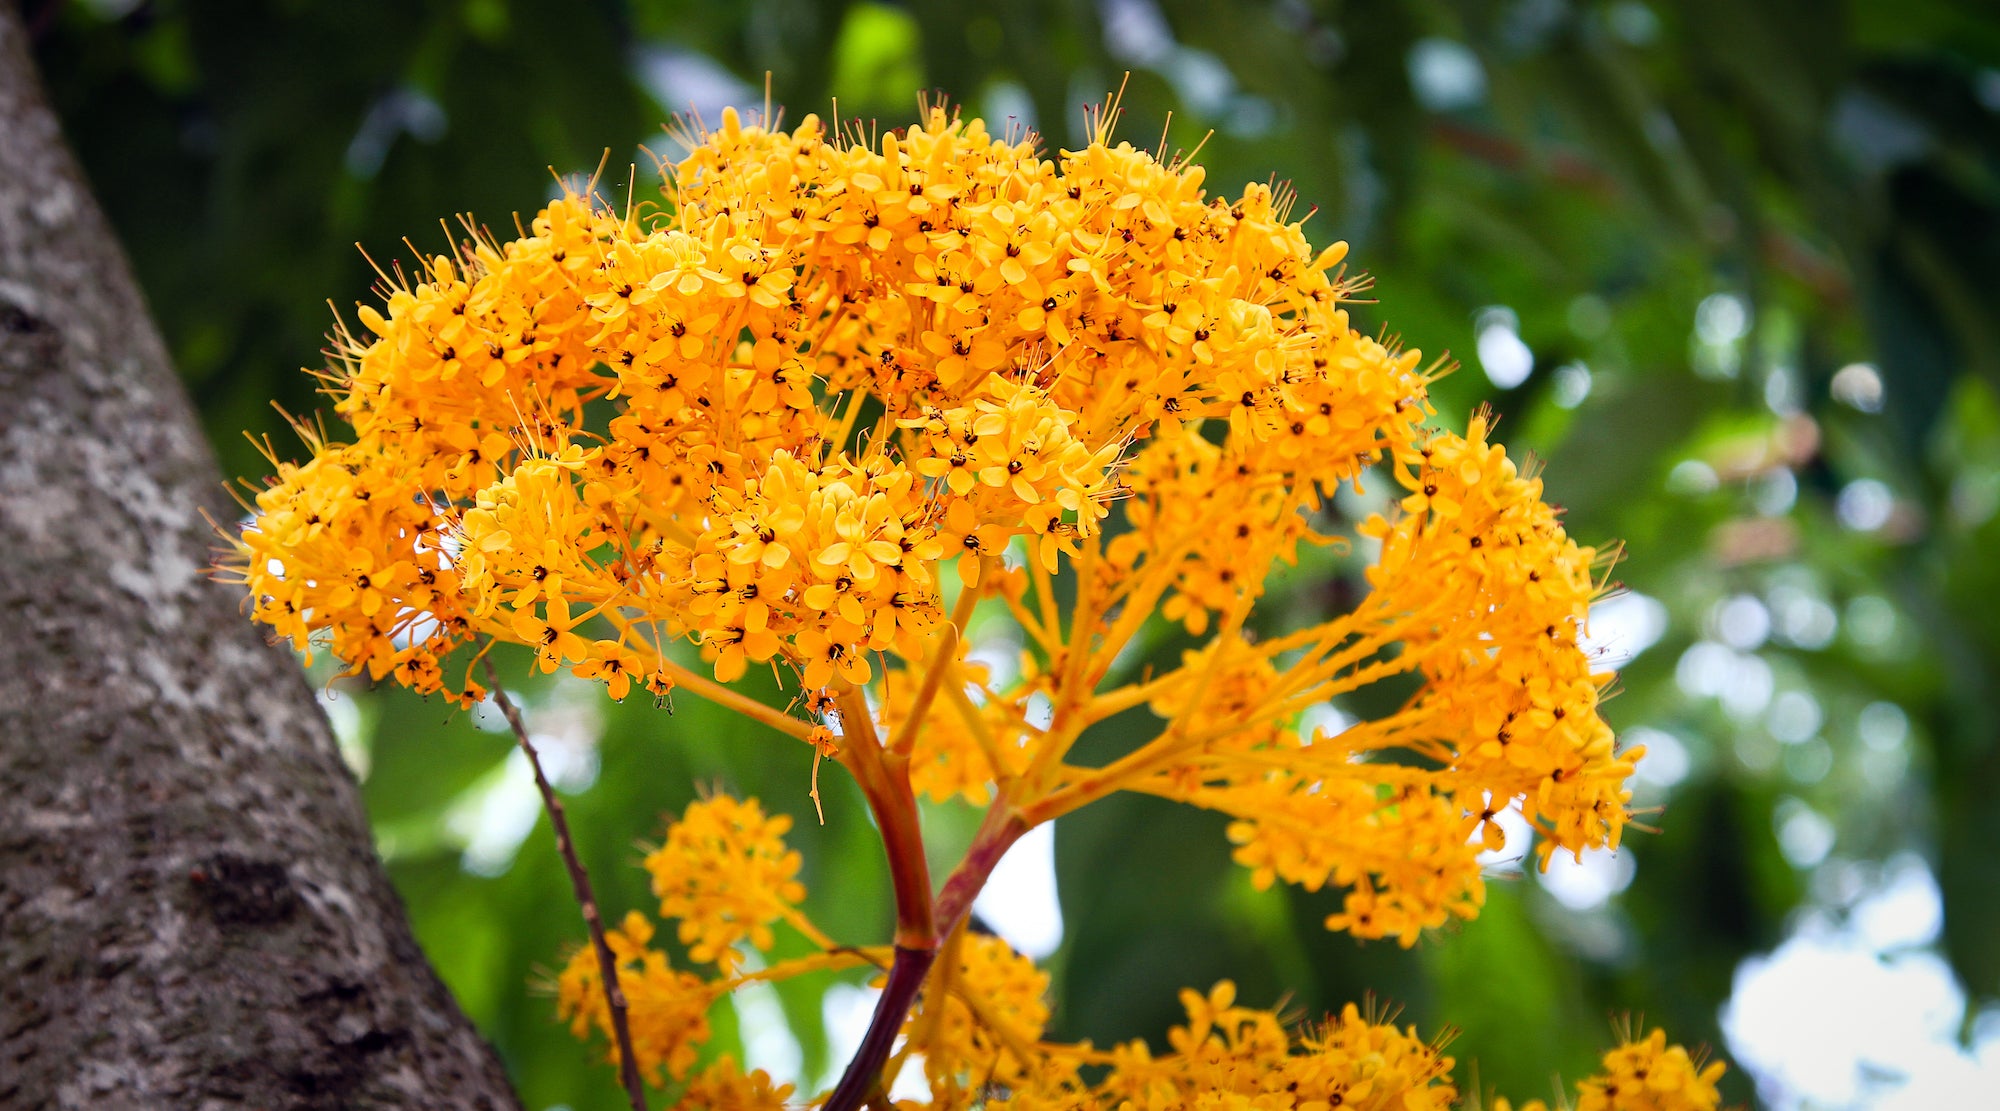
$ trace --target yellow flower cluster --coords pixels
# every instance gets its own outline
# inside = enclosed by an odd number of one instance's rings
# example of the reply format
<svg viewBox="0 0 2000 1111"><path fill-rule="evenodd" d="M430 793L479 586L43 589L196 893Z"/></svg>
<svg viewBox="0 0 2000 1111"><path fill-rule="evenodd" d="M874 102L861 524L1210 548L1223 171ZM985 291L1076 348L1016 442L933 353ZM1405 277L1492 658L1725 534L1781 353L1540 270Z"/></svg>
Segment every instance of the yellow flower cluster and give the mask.
<svg viewBox="0 0 2000 1111"><path fill-rule="evenodd" d="M343 338L329 384L354 437L340 444L309 431L313 457L262 489L236 558L260 618L304 649L321 639L355 669L470 699L482 693L445 663L459 647L507 639L621 697L634 685L729 693L673 661L670 643L692 637L725 683L760 663L784 664L805 690L879 685L879 656L904 661L880 701L887 716L922 710L901 744L919 791L1008 804L1040 821L1115 789L1143 790L1232 813L1239 857L1259 878L1348 891L1334 927L1403 941L1481 905L1480 850L1500 847L1497 812L1516 806L1543 832L1539 852L1618 844L1633 753L1616 754L1578 634L1597 587L1592 561L1476 419L1464 437L1430 430L1421 359L1349 326L1341 245L1315 254L1273 190L1253 185L1233 202L1206 198L1200 169L1101 139L1055 160L933 108L919 125L870 143L833 139L814 118L789 131L743 126L732 112L674 168L667 211L615 214L578 195L553 201L514 242L474 241L389 284L387 308L360 314L374 339ZM1379 543L1372 594L1353 612L1282 638L1251 639L1251 607L1301 544L1348 544ZM1373 681L1412 672L1428 681L1405 711L1333 737L1296 736L1298 714ZM1028 641L1019 682L989 690L963 664L965 622L981 599L1008 607ZM1091 724L1141 703L1168 719L1160 739L1109 774L1061 762ZM1345 537L1319 531L1314 514L1327 492L1381 463L1410 491L1398 510ZM1215 639L1174 673L1105 690L1123 651L1154 613ZM764 708L762 719L830 749L833 733ZM1052 723L1030 728L1025 707L1039 696L1057 709ZM1428 757L1433 773L1373 757L1392 749ZM1210 685L1233 688L1220 713Z"/></svg>
<svg viewBox="0 0 2000 1111"><path fill-rule="evenodd" d="M1298 337L1274 312L1292 303L1333 313L1334 289L1295 231L1275 224L1267 190L1227 210L1203 203L1198 171L1173 169L1129 148L1095 145L1058 167L940 111L880 148L830 141L814 118L788 133L741 127L733 113L676 171L676 209L665 221L616 216L575 195L553 202L515 242L479 241L428 262L416 283L392 279L386 311L362 310L372 341L345 336L329 383L354 434L262 490L239 557L262 619L304 647L323 630L342 660L430 691L448 685L440 661L468 639L488 636L530 642L548 669L566 666L626 687L639 654L687 633L706 645L720 679L781 655L814 687L834 675L865 682L868 652L910 645L939 619L933 563L954 553L996 551L1012 536L1030 536L1045 567L1100 527L1121 447L1163 415L1220 409L1219 386L1275 391ZM612 617L616 636L583 637L579 613ZM1157 357L1186 334L1201 337L1182 360ZM1155 264L1167 244L1179 266Z"/></svg>
<svg viewBox="0 0 2000 1111"><path fill-rule="evenodd" d="M1720 1099L1715 1083L1726 1069L1720 1062L1701 1063L1680 1045L1668 1045L1664 1031L1655 1029L1642 1041L1629 1041L1607 1053L1603 1059L1603 1072L1579 1084L1577 1111L1714 1111Z"/></svg>
<svg viewBox="0 0 2000 1111"><path fill-rule="evenodd" d="M898 897L897 944L930 969L911 1030L943 1050L927 1067L947 1092L1005 1077L1019 1100L1131 1100L1134 1106L1318 1106L1312 1100L1450 1100L1436 1048L1350 1015L1301 1041L1220 994L1199 998L1169 1066L1123 1048L1100 1091L1028 1050L1040 1033L1038 972L984 940L952 940L985 873L1020 833L1121 790L1218 810L1253 881L1343 892L1329 927L1404 944L1483 905L1482 854L1508 848L1501 812L1525 816L1540 854L1620 845L1637 749L1617 750L1582 637L1605 559L1567 537L1556 511L1475 415L1462 435L1435 427L1426 390L1441 366L1352 326L1344 244L1313 251L1284 191L1253 184L1233 199L1207 196L1201 168L1111 141L1106 113L1090 143L1055 156L932 106L915 126L877 137L747 125L731 110L670 169L664 204L613 211L584 191L554 200L506 243L484 233L383 282L386 304L338 333L326 385L351 435L299 424L310 459L276 465L232 557L259 620L306 652L324 646L354 671L472 702L471 665L496 641L525 645L539 669L603 682L611 695L692 690L811 744L852 771L878 820ZM767 951L781 920L821 947L822 968L862 961L805 921L784 819L721 797L690 807L646 865L691 957L720 971L704 996L648 946L642 919L617 934L646 1068L757 1104L770 1084L735 1072L689 1076L707 1002L740 976L741 945ZM1275 573L1313 545L1372 555L1367 594L1350 611L1301 621L1257 611ZM916 795L989 807L972 850L940 891L927 874ZM1339 730L1301 728L1309 713L1386 679L1415 689L1398 711ZM1107 765L1067 758L1093 727L1150 709L1157 733ZM1399 502L1349 531L1322 504L1365 478L1402 488ZM563 1009L581 1029L602 1024L593 964L581 958L562 974ZM1005 677L971 661L974 628L1007 624L1022 650ZM1159 673L1133 663L1169 622L1203 643ZM781 710L727 685L766 665L799 695Z"/></svg>
<svg viewBox="0 0 2000 1111"><path fill-rule="evenodd" d="M1522 799L1521 810L1545 833L1539 852L1618 846L1630 795L1623 788L1644 748L1616 751L1612 732L1598 714L1599 691L1612 676L1592 673L1588 656L1579 645L1590 603L1601 592L1591 573L1597 555L1566 537L1555 510L1542 500L1540 479L1522 474L1499 446L1488 443L1486 419L1477 415L1464 437L1438 435L1398 455L1398 480L1411 491L1401 504L1407 515L1393 525L1379 519L1364 524L1363 531L1382 540L1382 557L1370 574L1378 594L1431 591L1427 625L1405 633L1404 650L1420 657L1427 684L1412 717L1428 721L1412 749L1449 763L1446 783L1461 798ZM1500 847L1501 833L1489 821L1481 834L1489 847Z"/></svg>
<svg viewBox="0 0 2000 1111"><path fill-rule="evenodd" d="M1449 1078L1453 1062L1439 1047L1380 1018L1364 1018L1353 1005L1315 1030L1290 1031L1274 1012L1235 1006L1235 987L1224 981L1208 993L1182 992L1189 1022L1169 1032L1169 1052L1156 1055L1139 1039L1102 1053L1088 1045L1044 1042L1049 976L997 938L959 934L941 971L904 1027L903 1052L891 1062L892 1070L921 1054L933 1109L1004 1106L1024 1111L1059 1111L1203 1109L1207 1111L1282 1111L1339 1107L1425 1111L1450 1107L1457 1093ZM652 928L636 913L613 935L639 1064L653 1083L682 1082L679 1106L779 1110L791 1093L759 1070L745 1076L727 1054L696 1071L699 1047L711 1036L705 1010L748 977L710 981L669 969L665 955L647 947ZM559 979L560 1007L580 1036L592 1027L607 1034L607 1014L593 954L578 951ZM829 966L809 959L773 969L788 976ZM1085 1079L1092 1066L1102 1079Z"/></svg>
<svg viewBox="0 0 2000 1111"><path fill-rule="evenodd" d="M949 1109L1002 1106L1020 1111L1442 1111L1459 1099L1443 1039L1426 1040L1385 1014L1349 1005L1322 1023L1297 1028L1272 1011L1238 1005L1235 986L1224 980L1208 992L1182 991L1187 1021L1169 1031L1165 1053L1138 1039L1109 1049L1043 1040L1050 1013L1048 975L1000 939L959 929L947 944L917 1006L905 1021L884 1084L920 1057L930 1101L897 1106ZM707 1010L739 986L880 963L884 952L836 945L796 911L803 892L791 878L798 857L781 840L788 822L748 803L721 796L693 804L669 832L669 844L644 862L660 887L663 855L700 856L706 840L714 857L736 861L742 891L700 879L671 881L661 913L683 921L680 934L695 960L717 965L713 978L673 969L666 954L652 947L654 927L636 911L608 935L617 958L638 1062L651 1083L680 1091L677 1107L776 1111L793 1105L793 1091L758 1069L746 1074L727 1053L697 1067L710 1033ZM1656 1030L1642 1040L1627 1037L1604 1057L1602 1073L1579 1082L1576 1111L1716 1111L1721 1063L1704 1064ZM698 955L713 940L708 926L690 932L687 922L728 922L746 901L785 906L786 917L820 952L746 973L734 962ZM594 954L584 948L573 955L557 981L558 1007L579 1037L609 1033L608 1012ZM1517 1111L1550 1111L1542 1101L1529 1101ZM674 863L665 875L687 875L688 863ZM1491 1111L1514 1111L1515 1105L1498 1098Z"/></svg>
<svg viewBox="0 0 2000 1111"><path fill-rule="evenodd" d="M762 952L774 945L773 924L797 914L796 905L805 898L805 887L795 879L803 860L798 852L785 848L782 838L793 822L787 815L766 816L756 799L740 801L724 794L690 803L681 819L670 826L665 843L643 859L664 918L679 919L678 937L695 961L715 964L726 974L741 962L736 943L746 941Z"/></svg>
<svg viewBox="0 0 2000 1111"><path fill-rule="evenodd" d="M1679 1045L1669 1045L1664 1032L1656 1029L1642 1040L1627 1039L1603 1056L1602 1072L1578 1083L1574 1111L1715 1111L1721 1105L1716 1083L1726 1069L1721 1062L1704 1063ZM1549 1111L1548 1105L1538 1099L1519 1105L1518 1111ZM1504 1099L1495 1099L1491 1111L1515 1111L1514 1106Z"/></svg>
<svg viewBox="0 0 2000 1111"><path fill-rule="evenodd" d="M1336 1107L1361 1111L1442 1111L1454 1105L1457 1093L1449 1078L1454 1062L1442 1053L1441 1042L1418 1039L1414 1029L1399 1029L1384 1016L1366 1017L1352 1004L1315 1030L1289 1031L1273 1012L1235 1005L1235 986L1224 980L1205 996L1189 989L1181 993L1189 1021L1169 1032L1170 1053L1156 1057L1138 1040L1115 1050L1109 1075L1076 1102L1045 1104L1052 1107L1226 1111L1287 1111Z"/></svg>
<svg viewBox="0 0 2000 1111"><path fill-rule="evenodd" d="M697 975L672 968L665 954L649 946L655 930L642 914L631 912L621 926L605 931L617 962L618 983L626 999L635 1057L643 1075L656 1085L666 1076L682 1080L697 1060L698 1048L712 1035L706 1012L716 996L712 984ZM586 947L574 952L557 979L558 1014L570 1022L572 1033L580 1039L595 1031L608 1037L611 1031L610 1015L596 954ZM610 1049L613 1061L618 1059L615 1041Z"/></svg>
<svg viewBox="0 0 2000 1111"><path fill-rule="evenodd" d="M1046 997L1050 977L996 936L960 934L942 958L945 963L919 1006L904 1025L905 1043L911 1053L923 1054L925 1074L937 1105L962 1107L973 1093L996 1086L1019 1091L1052 1077L1065 1078L1072 1073L1066 1062L1047 1056L1040 1043L1050 1012Z"/></svg>
<svg viewBox="0 0 2000 1111"><path fill-rule="evenodd" d="M689 1082L680 1101L680 1106L703 1111L782 1111L797 1105L792 1099L793 1085L778 1084L761 1068L745 1074L730 1055L724 1055Z"/></svg>
<svg viewBox="0 0 2000 1111"><path fill-rule="evenodd" d="M1369 575L1374 591L1354 612L1302 633L1252 643L1232 624L1170 675L1102 698L1119 709L1141 694L1170 727L1161 742L1122 763L1123 786L1230 813L1237 857L1261 888L1278 879L1315 889L1328 885L1347 889L1344 909L1327 920L1330 927L1414 945L1422 930L1477 913L1485 894L1478 854L1506 845L1497 814L1515 807L1543 833L1538 852L1617 846L1626 816L1626 782L1642 749L1619 753L1596 708L1601 684L1578 640L1598 585L1591 572L1597 555L1567 538L1535 479L1521 474L1475 416L1465 436L1433 433L1396 449L1395 477L1409 492L1396 517L1374 516L1358 530L1381 548ZM1397 713L1329 734L1304 735L1283 725L1311 702L1412 670L1427 680L1419 696ZM1190 626L1200 626L1241 576L1228 564L1241 550L1218 541L1191 591L1187 571L1176 581ZM1259 513L1253 490L1223 499L1209 520L1230 521ZM1239 524L1238 531L1279 544L1255 555L1265 565L1299 536ZM1216 467L1220 450L1199 441L1176 452L1197 470ZM1375 758L1395 751L1420 755L1427 766ZM1221 532L1196 517L1195 536ZM1113 557L1138 532L1110 544Z"/></svg>
<svg viewBox="0 0 2000 1111"><path fill-rule="evenodd" d="M686 1082L686 1107L780 1108L790 1093L758 1069L745 1075L726 1054L696 1071L701 1046L712 1036L707 1014L715 1002L746 982L857 964L874 958L862 950L834 946L797 907L807 892L795 878L802 859L782 841L792 822L786 815L767 816L755 799L741 800L720 794L690 803L681 818L669 826L665 843L644 859L663 918L678 921L677 936L693 962L714 965L714 977L674 968L666 952L654 947L655 926L636 910L605 934L616 960L636 1060L644 1076L655 1085ZM613 1062L619 1057L597 955L588 946L573 951L555 982L558 1012L579 1039L596 1032L608 1038ZM816 959L745 974L741 942L768 954L776 940L771 927L782 920L823 951Z"/></svg>

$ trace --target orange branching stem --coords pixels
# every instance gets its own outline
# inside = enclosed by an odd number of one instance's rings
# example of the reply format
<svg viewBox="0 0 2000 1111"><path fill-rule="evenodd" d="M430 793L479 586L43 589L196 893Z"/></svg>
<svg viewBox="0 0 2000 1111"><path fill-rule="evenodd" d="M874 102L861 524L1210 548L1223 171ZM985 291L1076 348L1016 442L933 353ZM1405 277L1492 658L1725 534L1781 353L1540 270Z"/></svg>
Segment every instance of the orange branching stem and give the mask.
<svg viewBox="0 0 2000 1111"><path fill-rule="evenodd" d="M637 634L636 626L612 610L604 614L610 623L629 639L634 655L664 680L660 685L664 688L686 690L796 739L806 739L811 727L807 722L757 700L671 660L645 637Z"/></svg>
<svg viewBox="0 0 2000 1111"><path fill-rule="evenodd" d="M940 642L931 656L922 684L905 719L895 725L895 732L889 750L897 759L908 760L917 731L945 679L954 669L954 660L979 597L978 590L968 587L962 590ZM991 561L982 561L983 566Z"/></svg>
<svg viewBox="0 0 2000 1111"><path fill-rule="evenodd" d="M585 868L577 855L562 804L547 779L521 713L502 686L490 659L482 659L491 685L491 697L502 712L530 766L544 807L550 819L558 849L595 950L619 1055L620 1080L633 1111L647 1111L644 1090L628 1020L626 999L618 980L617 961L607 941L598 904Z"/></svg>

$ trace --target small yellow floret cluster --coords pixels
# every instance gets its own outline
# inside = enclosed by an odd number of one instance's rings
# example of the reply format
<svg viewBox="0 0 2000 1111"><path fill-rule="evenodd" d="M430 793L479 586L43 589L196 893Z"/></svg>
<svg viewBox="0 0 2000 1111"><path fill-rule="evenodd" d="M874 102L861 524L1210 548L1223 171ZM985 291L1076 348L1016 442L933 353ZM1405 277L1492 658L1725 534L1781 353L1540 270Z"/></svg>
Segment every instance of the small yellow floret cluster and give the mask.
<svg viewBox="0 0 2000 1111"><path fill-rule="evenodd" d="M943 1106L962 1105L973 1093L995 1084L1018 1090L1053 1072L1067 1076L1065 1067L1048 1059L1040 1041L1051 1012L1046 998L1050 976L998 937L966 934L941 956L942 967L904 1028L906 1044L924 1055L924 1072L933 1092L943 1094Z"/></svg>
<svg viewBox="0 0 2000 1111"><path fill-rule="evenodd" d="M771 926L793 913L805 896L805 887L795 879L803 860L798 852L786 848L782 839L793 823L788 815L766 816L756 799L740 801L724 794L689 804L682 818L670 826L665 843L643 859L663 917L679 920L678 936L693 960L715 964L728 973L740 962L737 943L745 940L762 952L775 944Z"/></svg>
<svg viewBox="0 0 2000 1111"><path fill-rule="evenodd" d="M657 1086L667 1077L683 1080L697 1060L699 1047L712 1035L706 1012L717 996L710 982L690 972L672 968L666 955L650 946L655 930L642 914L631 912L620 926L607 929L606 936L617 961L617 979L625 1000L635 1056L642 1074ZM611 1021L597 954L586 946L574 952L557 979L558 1014L570 1022L572 1033L582 1039L594 1031L609 1037ZM614 1061L618 1059L615 1041L610 1049Z"/></svg>
<svg viewBox="0 0 2000 1111"><path fill-rule="evenodd" d="M1682 1046L1668 1044L1664 1031L1654 1030L1642 1040L1629 1039L1604 1055L1601 1072L1578 1083L1574 1111L1714 1111L1722 1105L1716 1083L1726 1070L1721 1062L1704 1063ZM1518 1111L1549 1111L1548 1105L1539 1099L1518 1105ZM1491 1111L1515 1111L1515 1106L1504 1099L1494 1100Z"/></svg>
<svg viewBox="0 0 2000 1111"><path fill-rule="evenodd" d="M760 1069L744 1075L726 1055L690 1078L702 1045L710 1038L709 1007L742 983L743 944L767 954L777 941L772 926L787 922L817 945L825 939L797 907L807 892L795 878L802 859L782 841L792 822L787 815L766 815L756 800L719 795L690 803L681 818L670 825L664 844L644 859L664 920L678 921L677 936L692 961L715 966L714 977L674 968L666 952L654 947L655 926L636 910L605 934L616 959L637 1064L651 1083L690 1081L689 1098L697 1091L746 1100L742 1107L780 1106L789 1088L777 1089ZM609 1038L612 1027L597 953L588 945L573 952L555 981L559 1012L580 1039L594 1031ZM612 1059L618 1059L616 1041L610 1041ZM694 1102L688 1106L736 1106ZM822 962L799 970L828 967Z"/></svg>
<svg viewBox="0 0 2000 1111"><path fill-rule="evenodd" d="M1453 1105L1457 1092L1449 1077L1454 1063L1437 1042L1429 1042L1383 1018L1365 1018L1353 1004L1315 1030L1289 1030L1272 1011L1237 1006L1234 985L1224 980L1205 995L1191 990L1181 992L1189 1021L1169 1031L1169 1053L1155 1057L1141 1041L1114 1050L1110 1074L1080 1100L1048 1106L1116 1108L1123 1111L1182 1108L1205 1111L1299 1111L1337 1108L1365 1111L1443 1111Z"/></svg>

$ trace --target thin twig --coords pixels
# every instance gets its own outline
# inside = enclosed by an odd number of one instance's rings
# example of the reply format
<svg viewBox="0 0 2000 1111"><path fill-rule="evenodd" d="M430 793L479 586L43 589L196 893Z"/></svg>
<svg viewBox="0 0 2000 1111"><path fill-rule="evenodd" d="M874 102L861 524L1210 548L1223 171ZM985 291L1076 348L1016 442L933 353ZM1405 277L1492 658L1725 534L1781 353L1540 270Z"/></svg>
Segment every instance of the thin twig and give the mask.
<svg viewBox="0 0 2000 1111"><path fill-rule="evenodd" d="M518 708L507 697L492 661L482 659L495 704L501 709L529 763L555 834L557 848L568 872L576 898L596 952L620 1060L620 1075L633 1111L648 1111L628 1024L625 997L619 984L616 959L606 940L599 909L586 870L576 854L563 807L547 779Z"/></svg>

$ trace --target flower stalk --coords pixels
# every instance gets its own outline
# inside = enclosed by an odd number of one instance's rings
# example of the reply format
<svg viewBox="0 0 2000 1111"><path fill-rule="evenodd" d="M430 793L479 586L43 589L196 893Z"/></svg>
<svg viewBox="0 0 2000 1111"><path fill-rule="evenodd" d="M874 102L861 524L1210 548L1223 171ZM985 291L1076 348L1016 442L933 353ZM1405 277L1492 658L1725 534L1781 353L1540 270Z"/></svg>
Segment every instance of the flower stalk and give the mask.
<svg viewBox="0 0 2000 1111"><path fill-rule="evenodd" d="M936 948L908 948L898 944L883 989L862 1041L824 1105L824 1111L856 1111L879 1094L881 1073L903 1024L935 962Z"/></svg>
<svg viewBox="0 0 2000 1111"><path fill-rule="evenodd" d="M971 845L938 894L933 906L926 886L923 900L932 929L927 947L906 945L900 927L892 967L862 1042L826 1104L824 1111L855 1111L875 1093L883 1067L911 1009L936 962L939 938L957 936L976 896L1002 857L1028 828L1003 795L989 809ZM920 840L913 845L921 868L922 848ZM897 887L900 923L903 888ZM913 851L909 842L903 842L901 852ZM892 852L892 873L898 869Z"/></svg>

